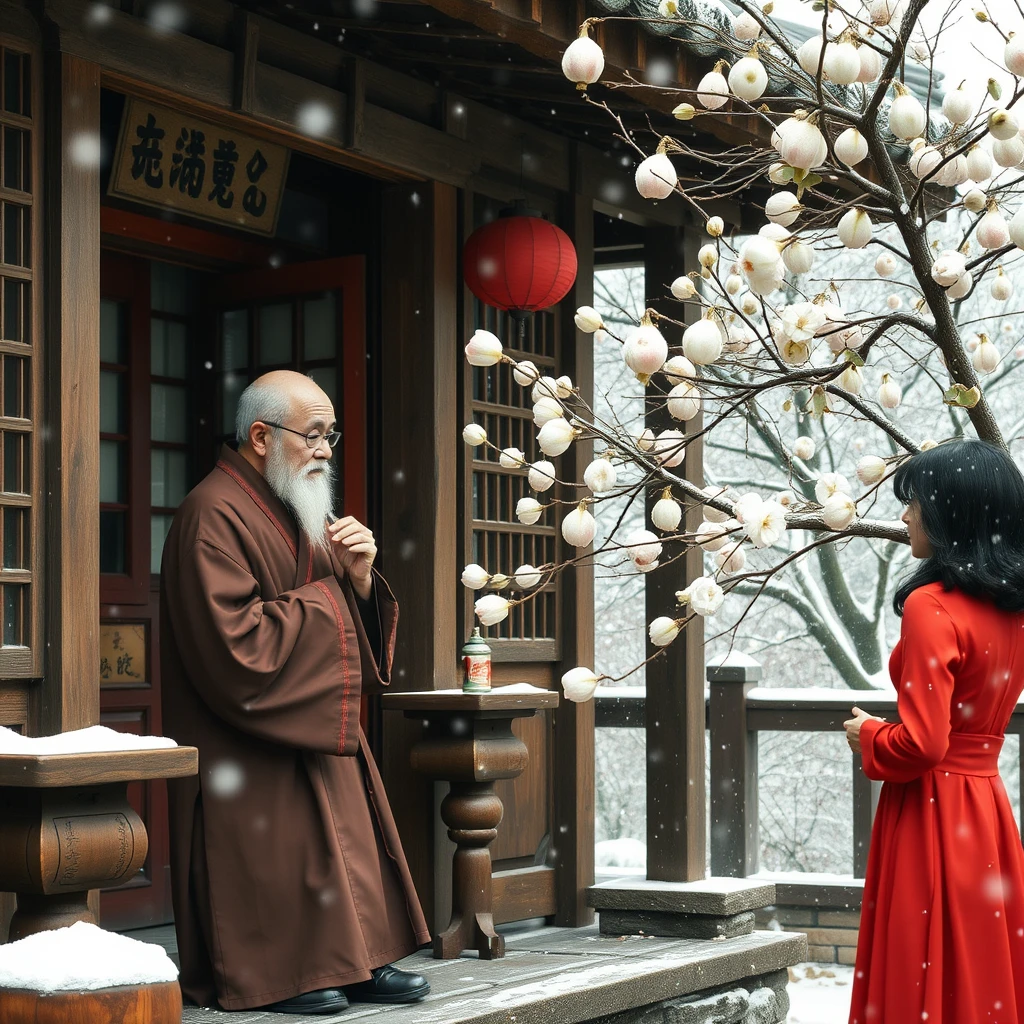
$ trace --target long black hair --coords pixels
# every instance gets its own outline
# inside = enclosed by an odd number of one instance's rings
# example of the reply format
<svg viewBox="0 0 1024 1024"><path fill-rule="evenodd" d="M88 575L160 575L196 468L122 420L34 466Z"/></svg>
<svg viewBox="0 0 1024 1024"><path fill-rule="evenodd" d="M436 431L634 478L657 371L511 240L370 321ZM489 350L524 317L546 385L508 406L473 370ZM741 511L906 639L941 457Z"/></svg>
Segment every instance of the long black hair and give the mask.
<svg viewBox="0 0 1024 1024"><path fill-rule="evenodd" d="M893 479L894 494L904 505L917 500L923 528L934 552L900 583L894 597L895 614L902 615L904 603L913 590L928 583L941 582L946 591L956 588L969 595L991 600L999 608L1012 611L1024 611L1024 477L1008 453L998 446L979 440L959 439L913 455L898 468Z"/></svg>

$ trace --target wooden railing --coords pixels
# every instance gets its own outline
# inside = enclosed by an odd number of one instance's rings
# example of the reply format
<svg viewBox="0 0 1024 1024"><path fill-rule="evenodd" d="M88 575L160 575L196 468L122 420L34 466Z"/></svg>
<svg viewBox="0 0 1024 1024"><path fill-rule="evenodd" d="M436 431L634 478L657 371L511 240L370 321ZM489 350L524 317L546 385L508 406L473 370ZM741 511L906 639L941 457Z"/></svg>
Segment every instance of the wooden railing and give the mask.
<svg viewBox="0 0 1024 1024"><path fill-rule="evenodd" d="M708 666L705 707L710 760L709 811L711 875L741 877L759 872L759 839L758 732L842 732L853 705L897 723L896 697L890 692L759 687L763 669L754 659L734 655L721 664ZM866 869L873 815L881 785L863 775L860 756L851 754L853 871L849 884L808 882L779 884L779 902L859 906L859 892ZM645 719L645 689L637 687L608 690L596 696L596 726L600 728L644 728ZM1007 734L1024 735L1024 701L1013 713ZM1024 758L1018 760L1022 815L1020 826L1024 832Z"/></svg>

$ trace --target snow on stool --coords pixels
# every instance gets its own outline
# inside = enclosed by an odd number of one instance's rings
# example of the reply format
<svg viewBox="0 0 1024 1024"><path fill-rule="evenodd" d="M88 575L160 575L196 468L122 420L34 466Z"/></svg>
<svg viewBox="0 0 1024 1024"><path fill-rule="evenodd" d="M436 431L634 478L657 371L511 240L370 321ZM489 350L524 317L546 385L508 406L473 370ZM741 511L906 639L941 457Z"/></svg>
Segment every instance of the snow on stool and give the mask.
<svg viewBox="0 0 1024 1024"><path fill-rule="evenodd" d="M182 1005L176 967L161 947L109 932L89 923L79 922L69 927L41 932L12 943L0 945L0 1020L5 1024L66 1024L70 1019L83 1024L117 1021L121 1024L180 1024Z"/></svg>

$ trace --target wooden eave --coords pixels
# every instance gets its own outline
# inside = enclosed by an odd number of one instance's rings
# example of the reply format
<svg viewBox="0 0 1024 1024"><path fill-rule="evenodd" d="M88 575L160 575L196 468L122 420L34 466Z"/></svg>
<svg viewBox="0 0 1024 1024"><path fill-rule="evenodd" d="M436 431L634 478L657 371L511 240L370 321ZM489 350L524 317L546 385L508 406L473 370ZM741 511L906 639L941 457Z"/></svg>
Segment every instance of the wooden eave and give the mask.
<svg viewBox="0 0 1024 1024"><path fill-rule="evenodd" d="M513 42L526 51L558 67L565 49L577 36L580 24L588 17L608 13L589 10L584 0L421 0L428 6L446 15ZM651 35L636 21L612 21L599 24L595 35L605 52L606 62L603 82L626 82L632 78L641 81L649 62L654 58L671 61L675 68L675 78L677 82L696 81L710 62L702 61L687 51L677 38ZM716 113L701 117L700 128L730 146L765 143L770 140L758 121L754 131L748 120L729 113ZM660 113L670 115L679 97L652 86L630 87L629 94L632 100Z"/></svg>
<svg viewBox="0 0 1024 1024"><path fill-rule="evenodd" d="M528 193L553 202L559 194L576 193L594 198L595 206L643 223L681 224L687 214L683 203L645 203L630 186L617 154L561 135L439 85L358 56L340 46L222 0L181 0L187 19L186 32L155 33L141 18L109 7L101 27L89 19L96 6L87 0L42 0L41 15L50 33L51 46L100 65L103 86L206 115L222 123L283 143L300 152L386 180L435 180L504 196L519 184L524 136L528 146L524 180ZM303 134L296 122L297 107L309 101L323 102L336 116L319 138ZM22 9L10 0L0 0L0 17L6 8Z"/></svg>

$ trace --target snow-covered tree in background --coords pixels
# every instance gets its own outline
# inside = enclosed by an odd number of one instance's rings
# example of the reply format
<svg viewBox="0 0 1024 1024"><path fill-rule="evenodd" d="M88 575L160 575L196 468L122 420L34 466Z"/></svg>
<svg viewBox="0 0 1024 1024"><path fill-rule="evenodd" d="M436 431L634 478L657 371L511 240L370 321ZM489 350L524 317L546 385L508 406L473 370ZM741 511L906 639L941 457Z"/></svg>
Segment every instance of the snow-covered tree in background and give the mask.
<svg viewBox="0 0 1024 1024"><path fill-rule="evenodd" d="M679 581L677 604L646 625L653 646L669 645L694 616L717 616L731 633L760 596L771 595L801 617L850 686L875 687L884 678L885 602L893 570L905 556L906 534L883 483L900 459L966 432L1007 448L1021 429L1011 387L1020 352L1007 359L1006 327L1024 238L1024 209L1019 213L1024 147L1016 110L1024 88L1024 24L1001 26L986 18L1014 86L1003 96L996 80L963 83L936 103L908 92L901 73L914 60L930 66L952 16L927 33L919 22L925 0L827 3L819 34L795 50L764 8L739 0L740 13L728 30L707 29L730 56L696 82L680 83L675 116L689 126L724 109L748 124L752 144L722 151L701 150L686 127L649 145L585 87L601 79L604 58L587 22L564 56L563 69L588 102L606 110L623 141L637 150L636 189L647 199L687 203L708 233L694 268L670 284L679 314L642 310L634 328L607 321L590 307L577 311L577 327L617 345L638 389L629 414L587 404L567 377L540 377L532 363L517 363L514 378L532 392L543 460L530 466L516 449L501 452L503 466L525 470L538 497L522 499L516 513L524 523L558 514L566 545L612 572L676 572L684 548L698 543L712 558L702 577ZM464 583L485 592L475 606L482 624L498 622L561 565L466 567ZM559 475L555 460L581 437L593 438L598 455L578 482L579 500L564 502L546 496ZM765 224L756 235L729 236L721 218L710 214L716 201L764 195ZM680 473L686 447L695 436L705 437L707 487L699 488ZM495 336L478 331L465 350L474 366L511 360ZM589 699L602 677L581 665L562 678L569 699ZM641 420L653 397L679 425L654 434ZM684 512L696 503L704 511L700 528L686 532ZM482 427L470 423L463 434L469 444L489 444ZM679 5L664 0L660 14L670 23ZM659 495L647 521L639 522L646 498ZM851 559L871 572L846 572Z"/></svg>

